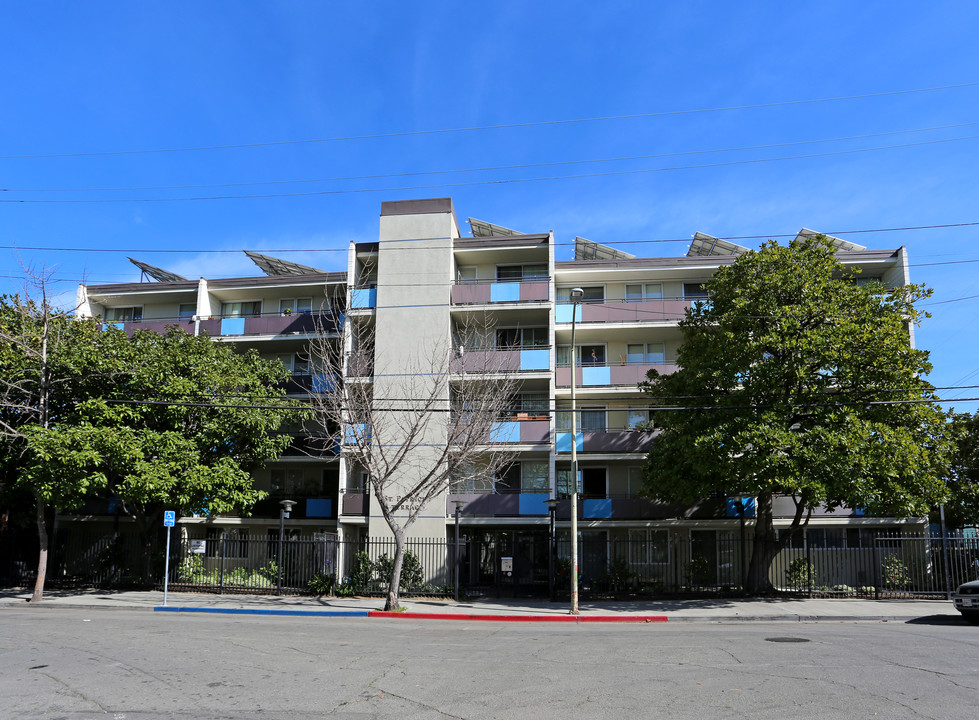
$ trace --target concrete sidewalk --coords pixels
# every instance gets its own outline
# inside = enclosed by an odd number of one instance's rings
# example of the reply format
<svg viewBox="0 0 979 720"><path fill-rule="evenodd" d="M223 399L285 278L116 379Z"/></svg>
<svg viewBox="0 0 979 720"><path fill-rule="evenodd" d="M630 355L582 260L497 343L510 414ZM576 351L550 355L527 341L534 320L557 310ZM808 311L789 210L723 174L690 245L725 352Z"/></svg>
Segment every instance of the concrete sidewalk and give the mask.
<svg viewBox="0 0 979 720"><path fill-rule="evenodd" d="M383 598L325 598L232 594L170 593L164 610L162 592L136 591L125 592L48 590L39 608L132 609L163 612L203 612L236 614L389 617L421 619L570 622L703 622L782 621L803 622L856 621L907 621L945 615L950 623L960 617L949 602L942 600L923 600L718 598L689 600L589 601L580 603L580 618L569 616L567 602L555 603L538 600L482 600L456 603L450 600L402 598L405 613L381 613ZM0 590L0 609L28 607L29 591Z"/></svg>

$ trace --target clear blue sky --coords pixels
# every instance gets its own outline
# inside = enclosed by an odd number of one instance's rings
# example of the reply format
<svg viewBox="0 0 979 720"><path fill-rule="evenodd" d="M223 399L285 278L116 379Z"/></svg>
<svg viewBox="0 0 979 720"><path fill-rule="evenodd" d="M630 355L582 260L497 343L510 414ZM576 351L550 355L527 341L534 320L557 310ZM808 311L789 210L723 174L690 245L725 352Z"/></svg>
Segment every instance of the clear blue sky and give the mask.
<svg viewBox="0 0 979 720"><path fill-rule="evenodd" d="M681 255L696 230L723 237L785 235L806 227L826 232L979 222L976 173L979 126L979 85L921 92L902 91L979 83L979 60L975 40L979 6L973 2L676 3L624 2L374 2L0 2L0 172L1 288L9 292L22 264L53 267L68 297L82 278L91 283L135 281L140 273L125 260L127 254L192 278L257 274L244 255L203 253L208 250L258 249L328 270L344 269L347 242L376 239L381 200L453 196L459 218L473 216L527 232L555 231L559 259L569 258L575 234L644 256ZM932 317L917 334L918 345L932 351L934 385L979 384L978 298L955 300L979 293L979 226L840 235L872 248L909 247L913 280L934 287ZM161 153L68 155L341 138L368 135L388 137ZM881 94L876 97L744 108L748 106ZM515 124L521 127L430 133L424 131ZM629 115L647 116L562 124L550 122ZM976 397L979 390L942 391L942 397ZM88 248L82 252L24 250L37 247ZM548 164L636 157L641 159L554 165Z"/></svg>

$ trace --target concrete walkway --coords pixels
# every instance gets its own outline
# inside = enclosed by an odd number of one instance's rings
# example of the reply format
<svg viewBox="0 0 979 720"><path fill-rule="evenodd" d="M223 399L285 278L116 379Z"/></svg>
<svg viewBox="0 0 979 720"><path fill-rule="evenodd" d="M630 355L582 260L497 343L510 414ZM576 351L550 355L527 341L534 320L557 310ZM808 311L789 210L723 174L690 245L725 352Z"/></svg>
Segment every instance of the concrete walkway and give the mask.
<svg viewBox="0 0 979 720"><path fill-rule="evenodd" d="M908 621L928 618L937 622L958 622L959 616L950 602L941 600L803 599L715 599L581 602L579 618L568 615L569 604L534 600L497 600L456 602L445 600L404 598L401 603L408 609L403 613L381 613L383 598L327 598L218 594L169 593L167 605L164 609L162 592L135 591L127 592L49 590L41 604L33 607L27 603L30 593L16 590L0 590L0 609L30 607L45 608L125 609L164 612L200 612L268 615L386 617L413 619L569 622L702 622L781 621L804 622L877 621Z"/></svg>

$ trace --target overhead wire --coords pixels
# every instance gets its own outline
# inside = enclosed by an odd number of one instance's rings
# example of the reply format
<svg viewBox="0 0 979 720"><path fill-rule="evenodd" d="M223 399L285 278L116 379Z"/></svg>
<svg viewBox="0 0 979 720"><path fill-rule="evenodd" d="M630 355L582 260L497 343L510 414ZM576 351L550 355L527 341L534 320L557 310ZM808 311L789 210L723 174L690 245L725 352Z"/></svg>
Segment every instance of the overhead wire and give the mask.
<svg viewBox="0 0 979 720"><path fill-rule="evenodd" d="M447 128L413 130L320 138L164 148L35 154L0 155L0 159L12 160L148 154L204 151L341 142L469 132L616 121L770 108L886 97L959 89L979 86L979 81L947 85L860 94L706 108L686 109L592 117L534 121Z"/></svg>
<svg viewBox="0 0 979 720"><path fill-rule="evenodd" d="M295 192L175 197L135 198L55 199L16 199L0 198L0 203L11 204L81 204L158 203L299 197L311 197L386 192L397 193L410 191L556 181L633 175L735 166L848 155L979 139L979 135L949 138L868 148L861 148L769 158L758 158L692 165L652 168L646 168L560 175L503 178L393 187L354 188Z"/></svg>
<svg viewBox="0 0 979 720"><path fill-rule="evenodd" d="M318 178L216 183L109 187L39 188L24 188L10 187L0 188L0 192L20 193L39 192L49 193L62 192L108 192L193 189L318 183L456 174L574 165L595 164L632 161L671 157L747 151L847 141L960 128L979 125L979 121L947 125L827 138L746 146L615 157L503 165L456 169L422 171Z"/></svg>

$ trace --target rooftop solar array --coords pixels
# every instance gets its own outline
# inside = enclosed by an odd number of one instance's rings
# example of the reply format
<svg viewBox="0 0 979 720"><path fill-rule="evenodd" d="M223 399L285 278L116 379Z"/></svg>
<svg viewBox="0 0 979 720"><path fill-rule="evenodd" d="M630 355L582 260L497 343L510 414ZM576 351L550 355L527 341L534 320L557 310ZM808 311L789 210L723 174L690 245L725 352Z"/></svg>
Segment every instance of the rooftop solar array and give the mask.
<svg viewBox="0 0 979 720"><path fill-rule="evenodd" d="M862 251L868 249L864 246L860 245L843 240L832 236L824 235L833 245L839 251ZM804 228L797 235L797 240L802 240L823 234L816 231Z"/></svg>
<svg viewBox="0 0 979 720"><path fill-rule="evenodd" d="M160 268L141 262L129 257L128 260L140 269L143 277L148 276L154 280L160 282L183 282L188 279L178 275L164 270Z"/></svg>
<svg viewBox="0 0 979 720"><path fill-rule="evenodd" d="M697 231L688 250L687 256L723 256L738 255L748 252L748 248Z"/></svg>
<svg viewBox="0 0 979 720"><path fill-rule="evenodd" d="M515 236L525 234L508 228L483 221L472 218L467 218L471 228L473 237L488 237Z"/></svg>
<svg viewBox="0 0 979 720"><path fill-rule="evenodd" d="M574 258L576 261L583 260L603 260L626 259L635 259L636 256L580 237L576 237L575 242L575 253Z"/></svg>
<svg viewBox="0 0 979 720"><path fill-rule="evenodd" d="M269 276L298 276L314 274L322 274L324 271L314 268L249 251L244 251L247 256L251 259Z"/></svg>

